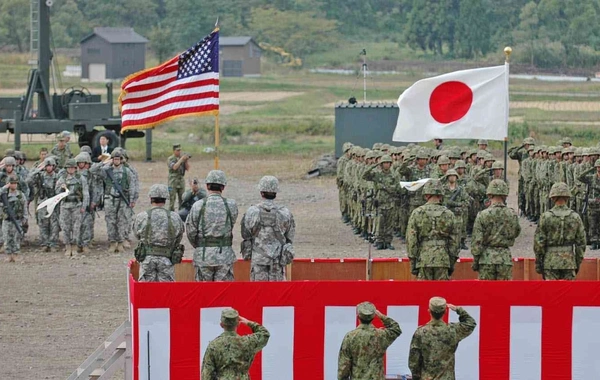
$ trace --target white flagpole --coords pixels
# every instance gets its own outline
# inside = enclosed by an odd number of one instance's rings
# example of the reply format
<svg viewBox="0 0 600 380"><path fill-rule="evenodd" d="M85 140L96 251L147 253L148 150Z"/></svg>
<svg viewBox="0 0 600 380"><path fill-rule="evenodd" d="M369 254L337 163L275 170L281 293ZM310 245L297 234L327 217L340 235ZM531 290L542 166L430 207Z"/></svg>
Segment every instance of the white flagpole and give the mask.
<svg viewBox="0 0 600 380"><path fill-rule="evenodd" d="M512 47L505 47L504 51L505 55L506 79L507 92L506 107L506 121L507 125L506 127L507 135L504 139L504 181L507 182L507 173L508 169L507 165L508 137L508 131L509 109L509 84L510 62L510 56L512 52Z"/></svg>

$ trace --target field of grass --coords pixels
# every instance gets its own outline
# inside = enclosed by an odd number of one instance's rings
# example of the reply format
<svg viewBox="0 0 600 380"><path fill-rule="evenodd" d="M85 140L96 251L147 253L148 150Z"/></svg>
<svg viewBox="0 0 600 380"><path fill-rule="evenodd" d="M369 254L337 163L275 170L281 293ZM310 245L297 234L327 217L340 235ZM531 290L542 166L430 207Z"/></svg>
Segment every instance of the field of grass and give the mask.
<svg viewBox="0 0 600 380"><path fill-rule="evenodd" d="M334 150L334 105L353 96L362 100L362 78L355 75L316 74L303 70L284 69L267 62L261 78L222 78L221 83L221 154L226 155L270 155L313 156ZM511 109L510 140L519 140L531 134L544 144L553 144L563 135L573 138L576 145L590 145L600 141L600 107L590 108L590 104L600 103L600 82L561 83L532 80L510 80L511 102L518 102L520 107ZM159 160L170 154L170 145L175 142L182 142L186 150L199 157L212 160L213 154L203 152L214 145L213 133L214 117L178 119L157 127L154 133L153 156ZM0 56L0 96L16 96L24 94L28 69L26 55L4 55ZM401 92L421 77L418 73L398 75L374 75L368 79L368 101L395 101ZM83 83L73 78L63 78L61 87L84 86L96 93L105 94L104 84ZM130 139L127 146L135 158L144 158L144 139ZM390 46L381 46L373 52L385 57L386 52L402 55ZM24 150L31 156L40 148L41 144L25 144ZM118 96L119 84L115 82L114 99ZM400 59L403 57L390 55L390 59ZM10 144L0 144L1 150ZM472 142L466 140L457 143L464 144ZM349 59L341 53L340 59ZM58 61L65 65L65 58ZM353 51L351 46L345 55Z"/></svg>

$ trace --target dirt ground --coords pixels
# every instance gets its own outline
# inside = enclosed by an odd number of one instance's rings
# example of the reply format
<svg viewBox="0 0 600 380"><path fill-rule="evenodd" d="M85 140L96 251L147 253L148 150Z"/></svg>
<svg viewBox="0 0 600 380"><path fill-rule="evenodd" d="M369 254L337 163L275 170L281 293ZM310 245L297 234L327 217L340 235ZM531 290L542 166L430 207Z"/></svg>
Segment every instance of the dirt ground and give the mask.
<svg viewBox="0 0 600 380"><path fill-rule="evenodd" d="M132 253L112 255L106 253L107 247L106 228L102 217L96 221L96 245L89 256L67 259L60 253L40 253L34 243L37 229L33 221L18 263L12 264L5 262L5 254L0 256L0 379L64 379L104 341L127 317L126 263L132 258ZM226 196L237 200L240 210L239 224L242 213L252 204L260 200L255 186L262 175L271 174L279 177L282 191L277 199L292 209L297 225L295 246L298 257L367 257L368 245L353 235L349 227L341 223L340 219L335 182L333 178L302 179L311 163L308 159L266 157L262 159L223 159L220 166L227 173L229 184L225 192ZM148 207L149 203L145 195L152 184L166 181L166 166L164 162L146 163L136 162L142 181L142 196L136 208L137 213ZM531 257L534 227L521 220L523 231L512 252L519 257ZM192 174L203 178L212 166L212 161L192 162ZM405 247L395 241L397 251L373 251L375 257L394 257L406 255ZM511 163L509 170L513 193L516 188L515 166ZM238 223L234 240L234 248L239 251L240 240ZM509 204L515 208L515 197L511 196ZM191 256L190 247L187 243L186 258Z"/></svg>

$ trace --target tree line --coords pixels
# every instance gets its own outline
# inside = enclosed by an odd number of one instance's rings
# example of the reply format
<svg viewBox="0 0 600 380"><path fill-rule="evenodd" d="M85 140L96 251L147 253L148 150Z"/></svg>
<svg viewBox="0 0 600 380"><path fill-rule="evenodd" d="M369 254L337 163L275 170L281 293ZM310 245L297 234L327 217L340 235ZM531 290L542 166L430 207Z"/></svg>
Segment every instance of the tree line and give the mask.
<svg viewBox="0 0 600 380"><path fill-rule="evenodd" d="M520 55L519 60L541 68L572 67L596 67L600 61L600 0L310 0L123 0L99 1L77 0L55 0L51 10L52 38L56 47L77 47L80 40L92 31L94 26L130 26L152 41L150 46L161 60L190 46L212 30L218 17L223 35L252 35L258 40L279 47L301 59L312 54L330 50L350 41L392 41L435 58L454 59L478 59L506 45L520 46L525 53ZM30 0L1 0L0 5L0 47L10 46L19 51L27 51L29 44L29 12Z"/></svg>

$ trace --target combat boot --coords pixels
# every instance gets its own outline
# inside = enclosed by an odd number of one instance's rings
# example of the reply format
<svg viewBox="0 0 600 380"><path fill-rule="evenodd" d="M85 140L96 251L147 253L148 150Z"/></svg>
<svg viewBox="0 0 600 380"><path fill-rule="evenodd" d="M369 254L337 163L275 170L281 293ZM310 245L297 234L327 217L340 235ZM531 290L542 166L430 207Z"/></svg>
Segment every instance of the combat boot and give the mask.
<svg viewBox="0 0 600 380"><path fill-rule="evenodd" d="M90 249L86 246L82 247L82 253L84 254L88 254L90 253Z"/></svg>
<svg viewBox="0 0 600 380"><path fill-rule="evenodd" d="M70 244L66 244L65 247L64 255L68 257L70 257L72 254L72 249Z"/></svg>
<svg viewBox="0 0 600 380"><path fill-rule="evenodd" d="M71 247L71 256L73 257L77 256L78 251L79 253L79 248L76 244L72 244Z"/></svg>
<svg viewBox="0 0 600 380"><path fill-rule="evenodd" d="M380 242L376 244L376 249L379 250L384 250L385 248L385 244L381 242Z"/></svg>
<svg viewBox="0 0 600 380"><path fill-rule="evenodd" d="M108 251L110 253L117 253L117 243L115 242L111 242L109 246Z"/></svg>
<svg viewBox="0 0 600 380"><path fill-rule="evenodd" d="M462 239L461 242L460 249L463 250L467 250L469 249L464 239Z"/></svg>
<svg viewBox="0 0 600 380"><path fill-rule="evenodd" d="M122 247L126 249L130 249L131 248L131 244L129 240L125 240L122 244Z"/></svg>
<svg viewBox="0 0 600 380"><path fill-rule="evenodd" d="M391 243L387 243L386 246L387 249L390 250L395 250L395 248Z"/></svg>
<svg viewBox="0 0 600 380"><path fill-rule="evenodd" d="M119 253L120 252L125 252L125 250L123 244L124 243L118 243L116 248L115 252Z"/></svg>
<svg viewBox="0 0 600 380"><path fill-rule="evenodd" d="M50 252L51 250L52 249L48 246L46 246L43 248L43 252Z"/></svg>

